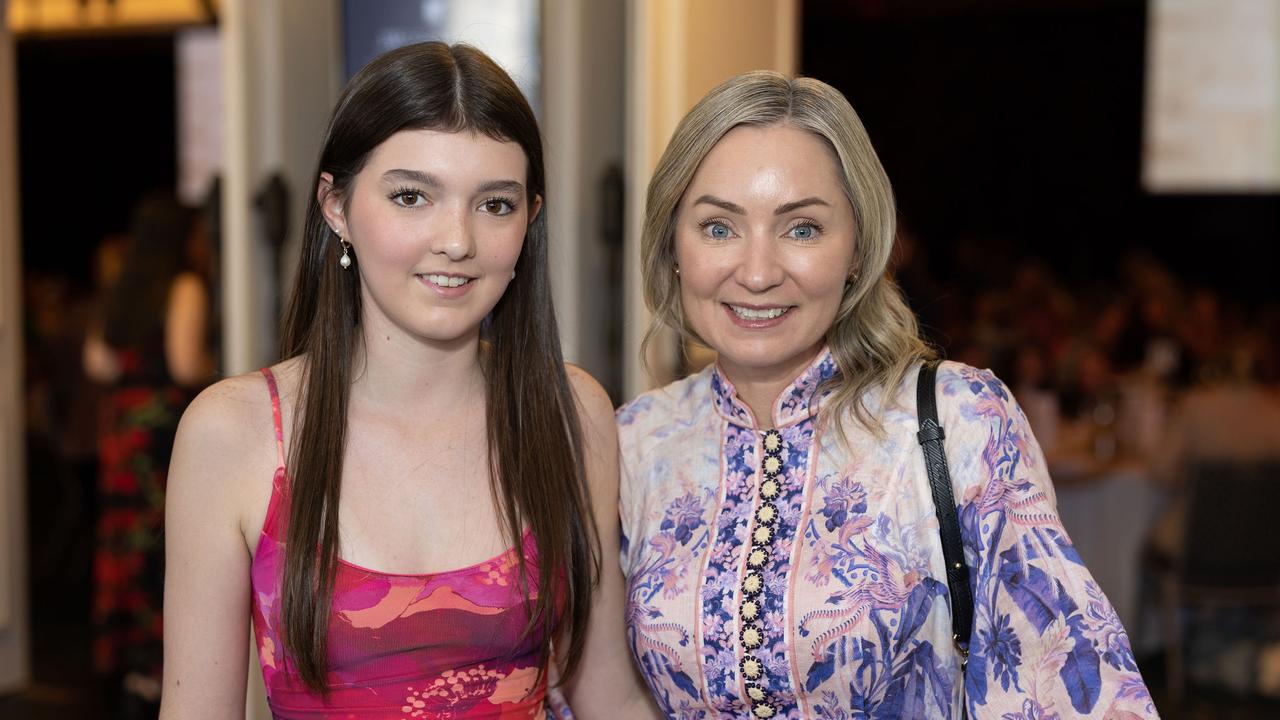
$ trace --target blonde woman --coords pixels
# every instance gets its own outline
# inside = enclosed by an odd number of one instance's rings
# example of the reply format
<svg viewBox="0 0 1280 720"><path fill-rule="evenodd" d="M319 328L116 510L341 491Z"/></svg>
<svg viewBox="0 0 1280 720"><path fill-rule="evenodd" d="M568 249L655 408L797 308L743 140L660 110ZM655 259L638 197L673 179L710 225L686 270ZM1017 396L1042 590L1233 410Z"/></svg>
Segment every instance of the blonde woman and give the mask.
<svg viewBox="0 0 1280 720"><path fill-rule="evenodd" d="M633 652L658 703L672 717L974 718L1124 717L1156 715L1123 628L1056 518L1051 481L1026 420L1005 386L989 372L947 361L937 371L936 395L955 504L936 513L918 434L916 371L932 355L886 269L893 243L895 210L889 182L854 111L837 91L818 81L754 71L714 88L680 123L650 183L642 246L646 298L657 328L666 326L717 351L718 361L706 370L635 399L618 412L622 460L623 567L628 577L628 630ZM956 513L973 597L972 633L953 642L951 601L938 520L943 511Z"/></svg>

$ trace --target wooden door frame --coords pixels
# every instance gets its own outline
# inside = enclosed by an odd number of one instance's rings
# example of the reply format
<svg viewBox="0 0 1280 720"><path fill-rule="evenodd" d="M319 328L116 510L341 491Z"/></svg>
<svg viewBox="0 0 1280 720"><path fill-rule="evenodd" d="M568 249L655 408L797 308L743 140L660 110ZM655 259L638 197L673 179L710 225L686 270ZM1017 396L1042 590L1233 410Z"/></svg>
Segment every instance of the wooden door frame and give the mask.
<svg viewBox="0 0 1280 720"><path fill-rule="evenodd" d="M30 633L28 613L28 580L24 411L22 384L23 330L21 299L21 267L16 110L16 61L14 40L7 23L8 2L0 0L0 534L0 694L20 690L30 683Z"/></svg>

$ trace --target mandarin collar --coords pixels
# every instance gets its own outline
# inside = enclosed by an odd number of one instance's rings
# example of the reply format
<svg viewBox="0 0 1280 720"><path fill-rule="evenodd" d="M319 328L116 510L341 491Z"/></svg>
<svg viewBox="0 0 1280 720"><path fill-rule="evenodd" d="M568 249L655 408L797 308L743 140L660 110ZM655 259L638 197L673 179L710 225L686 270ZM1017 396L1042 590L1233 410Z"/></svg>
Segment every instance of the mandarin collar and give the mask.
<svg viewBox="0 0 1280 720"><path fill-rule="evenodd" d="M772 409L773 426L780 428L812 417L817 414L822 401L832 393L831 389L819 391L822 385L838 372L835 361L828 348L824 346L810 364L775 399ZM729 421L747 428L756 428L757 424L750 408L739 398L735 387L725 374L717 360L714 366L711 378L712 395L717 411Z"/></svg>

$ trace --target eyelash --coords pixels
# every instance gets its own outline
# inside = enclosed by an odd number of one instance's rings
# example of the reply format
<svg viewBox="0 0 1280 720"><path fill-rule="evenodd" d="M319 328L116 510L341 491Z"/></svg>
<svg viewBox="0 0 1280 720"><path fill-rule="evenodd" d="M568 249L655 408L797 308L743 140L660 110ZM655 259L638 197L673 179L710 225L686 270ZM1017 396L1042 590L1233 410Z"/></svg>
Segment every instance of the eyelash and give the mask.
<svg viewBox="0 0 1280 720"><path fill-rule="evenodd" d="M401 187L391 192L388 196L390 200L407 209L412 209L420 206L426 199L425 194L415 188L407 187ZM419 201L411 205L404 204L397 201L409 195L413 195L418 197Z"/></svg>
<svg viewBox="0 0 1280 720"><path fill-rule="evenodd" d="M413 209L425 204L426 195L417 189L410 187L401 187L392 191L388 197L398 205L407 209ZM518 208L518 201L510 197L498 196L492 196L484 199L478 206L483 207L492 202L504 203L508 209L501 213L490 213L498 216L510 214ZM407 196L416 196L420 199L411 205L400 201Z"/></svg>
<svg viewBox="0 0 1280 720"><path fill-rule="evenodd" d="M704 235L708 234L708 227L715 225L721 225L727 228L732 232L728 222L722 218L711 218L699 222L698 226ZM723 238L713 238L711 239L721 239Z"/></svg>
<svg viewBox="0 0 1280 720"><path fill-rule="evenodd" d="M497 202L504 203L508 209L504 212L491 214L498 215L506 215L516 211L518 208L518 201L510 197L498 196L492 196L482 201L478 207L483 207L492 202Z"/></svg>
<svg viewBox="0 0 1280 720"><path fill-rule="evenodd" d="M823 226L815 221L803 219L797 222L787 229L786 234L790 234L800 227L809 227L813 229L813 237L807 238L792 238L801 241L810 241L823 234Z"/></svg>
<svg viewBox="0 0 1280 720"><path fill-rule="evenodd" d="M823 233L824 229L822 225L816 221L805 219L801 219L790 226L784 233L788 235L801 227L810 227L813 231L813 237L807 238L792 238L802 242L814 240ZM698 222L698 226L706 235L708 227L715 225L729 226L728 222L722 218L712 218Z"/></svg>

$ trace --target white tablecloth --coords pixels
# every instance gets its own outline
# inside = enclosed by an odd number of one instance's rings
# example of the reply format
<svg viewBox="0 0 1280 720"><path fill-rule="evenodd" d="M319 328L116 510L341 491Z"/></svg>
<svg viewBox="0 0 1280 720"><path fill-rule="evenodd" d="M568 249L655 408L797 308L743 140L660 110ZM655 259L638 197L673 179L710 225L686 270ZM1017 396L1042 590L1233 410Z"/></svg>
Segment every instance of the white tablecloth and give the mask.
<svg viewBox="0 0 1280 720"><path fill-rule="evenodd" d="M1059 517L1086 565L1114 607L1126 629L1133 635L1138 632L1139 608L1140 553L1147 533L1166 502L1164 494L1150 484L1142 471L1137 469L1121 469L1078 484L1065 484L1056 488Z"/></svg>

